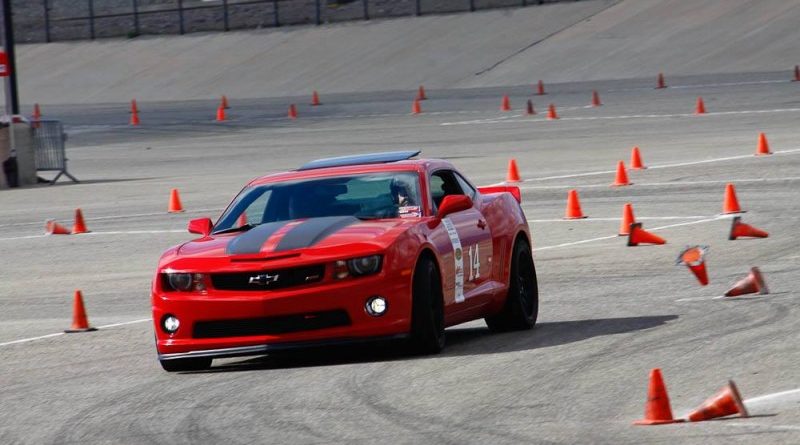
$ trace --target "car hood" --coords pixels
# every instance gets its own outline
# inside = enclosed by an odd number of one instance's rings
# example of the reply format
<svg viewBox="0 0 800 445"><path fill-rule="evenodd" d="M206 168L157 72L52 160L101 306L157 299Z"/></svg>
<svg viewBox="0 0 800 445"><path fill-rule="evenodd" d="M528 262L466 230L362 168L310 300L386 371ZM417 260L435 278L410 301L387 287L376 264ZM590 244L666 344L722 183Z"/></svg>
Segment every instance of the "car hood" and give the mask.
<svg viewBox="0 0 800 445"><path fill-rule="evenodd" d="M261 224L247 231L209 236L188 242L179 247L177 254L182 258L220 258L224 257L239 258L257 258L278 257L308 253L317 256L324 256L328 253L335 253L339 254L352 252L385 249L402 233L417 223L420 219L391 219L362 221L354 217L325 217Z"/></svg>

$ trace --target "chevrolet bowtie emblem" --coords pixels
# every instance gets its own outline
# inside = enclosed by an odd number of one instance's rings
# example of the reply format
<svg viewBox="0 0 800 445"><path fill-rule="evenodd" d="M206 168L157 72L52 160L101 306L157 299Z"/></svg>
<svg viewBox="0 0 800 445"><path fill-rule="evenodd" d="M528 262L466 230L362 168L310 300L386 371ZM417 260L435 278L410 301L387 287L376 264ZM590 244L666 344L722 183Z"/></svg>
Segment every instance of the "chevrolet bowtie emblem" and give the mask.
<svg viewBox="0 0 800 445"><path fill-rule="evenodd" d="M279 278L278 274L273 275L265 274L258 275L249 277L249 284L254 284L264 286L266 286L277 281Z"/></svg>

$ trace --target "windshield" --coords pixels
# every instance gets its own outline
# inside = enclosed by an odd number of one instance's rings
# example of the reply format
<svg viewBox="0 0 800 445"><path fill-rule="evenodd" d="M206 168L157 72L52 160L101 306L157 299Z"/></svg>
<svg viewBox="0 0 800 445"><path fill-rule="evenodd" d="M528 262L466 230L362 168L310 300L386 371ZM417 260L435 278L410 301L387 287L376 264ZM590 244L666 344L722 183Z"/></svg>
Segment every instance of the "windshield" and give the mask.
<svg viewBox="0 0 800 445"><path fill-rule="evenodd" d="M214 228L215 232L246 228L265 223L318 217L337 216L352 216L362 219L397 218L421 217L421 211L418 174L414 172L381 172L379 173L317 178L297 181L259 185L247 188L238 195Z"/></svg>

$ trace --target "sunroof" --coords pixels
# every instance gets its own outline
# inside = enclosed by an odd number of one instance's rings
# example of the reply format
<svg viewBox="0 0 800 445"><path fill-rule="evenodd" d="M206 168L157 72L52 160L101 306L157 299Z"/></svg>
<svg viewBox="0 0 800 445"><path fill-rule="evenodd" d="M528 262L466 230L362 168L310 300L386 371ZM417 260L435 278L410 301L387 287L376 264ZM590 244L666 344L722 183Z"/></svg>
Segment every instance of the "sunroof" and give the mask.
<svg viewBox="0 0 800 445"><path fill-rule="evenodd" d="M420 154L421 150L398 151L346 156L320 159L309 162L297 169L301 171L306 170L333 167L367 164L387 163L405 160L412 158Z"/></svg>

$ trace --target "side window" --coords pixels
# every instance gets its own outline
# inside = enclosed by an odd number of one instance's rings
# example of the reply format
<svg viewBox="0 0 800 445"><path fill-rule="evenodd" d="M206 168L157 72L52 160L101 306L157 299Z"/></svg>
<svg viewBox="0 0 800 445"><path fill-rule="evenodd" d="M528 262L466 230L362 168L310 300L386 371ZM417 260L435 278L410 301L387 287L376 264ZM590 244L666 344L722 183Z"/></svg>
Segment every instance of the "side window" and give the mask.
<svg viewBox="0 0 800 445"><path fill-rule="evenodd" d="M459 184L465 195L469 196L470 198L474 200L476 196L476 191L459 173L455 173L455 176Z"/></svg>
<svg viewBox="0 0 800 445"><path fill-rule="evenodd" d="M464 194L460 185L453 172L449 170L440 170L432 173L430 181L430 191L433 202L437 210L443 198L448 195L455 195Z"/></svg>

